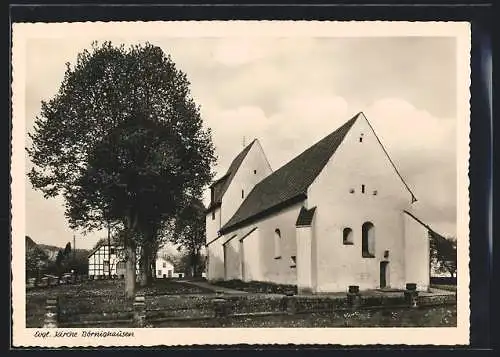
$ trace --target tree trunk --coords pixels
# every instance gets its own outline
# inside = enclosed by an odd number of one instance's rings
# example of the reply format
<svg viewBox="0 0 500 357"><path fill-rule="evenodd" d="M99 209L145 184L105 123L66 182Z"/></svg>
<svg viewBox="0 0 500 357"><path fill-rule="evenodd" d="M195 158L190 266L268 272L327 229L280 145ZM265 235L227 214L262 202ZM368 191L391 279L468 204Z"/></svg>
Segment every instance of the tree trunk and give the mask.
<svg viewBox="0 0 500 357"><path fill-rule="evenodd" d="M150 264L151 280L154 281L156 277L156 271L155 273L156 267L157 253L156 248L152 255L152 260L151 258Z"/></svg>
<svg viewBox="0 0 500 357"><path fill-rule="evenodd" d="M198 252L196 249L191 252L191 276L194 277L198 277Z"/></svg>
<svg viewBox="0 0 500 357"><path fill-rule="evenodd" d="M141 253L140 266L140 286L143 287L149 285L151 281L151 245L147 242L143 243L143 248Z"/></svg>
<svg viewBox="0 0 500 357"><path fill-rule="evenodd" d="M127 258L126 262L125 283L125 292L127 298L134 298L135 294L136 274L136 252L135 245L129 240L127 240L126 250Z"/></svg>
<svg viewBox="0 0 500 357"><path fill-rule="evenodd" d="M136 244L131 236L135 229L137 225L137 215L129 215L126 220L125 228L124 243L124 247L127 259L126 258L125 271L125 294L127 298L135 298L136 272Z"/></svg>

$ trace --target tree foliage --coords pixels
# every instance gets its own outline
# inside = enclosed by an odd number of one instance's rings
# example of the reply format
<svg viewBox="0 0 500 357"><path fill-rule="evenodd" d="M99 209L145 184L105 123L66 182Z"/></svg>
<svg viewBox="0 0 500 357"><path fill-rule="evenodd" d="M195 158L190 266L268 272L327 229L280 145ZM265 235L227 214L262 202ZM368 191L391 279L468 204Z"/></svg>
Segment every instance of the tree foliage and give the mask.
<svg viewBox="0 0 500 357"><path fill-rule="evenodd" d="M25 267L26 277L31 278L39 278L42 273L45 272L49 265L49 258L47 254L37 245L28 237L26 237L26 241L25 260ZM30 241L28 244L28 240Z"/></svg>
<svg viewBox="0 0 500 357"><path fill-rule="evenodd" d="M161 49L150 44L133 46L128 49L113 46L109 41L101 45L93 44L92 49L80 53L74 66L68 64L63 81L57 94L51 100L43 102L40 116L36 118L34 133L29 135L33 144L27 151L34 166L28 175L33 187L42 191L47 198L62 195L65 199L65 213L72 228L77 228L87 231L104 228L110 221L119 223L125 234L124 245L133 247L129 252L135 252L135 247L149 240L154 242L161 221L176 214L185 197L199 196L205 185L214 177L211 168L215 158L210 129L203 129L199 109L191 97L187 77Z"/></svg>
<svg viewBox="0 0 500 357"><path fill-rule="evenodd" d="M176 216L173 235L172 238L173 243L178 244L185 252L185 257L191 269L192 275L197 276L201 275L203 268L203 258L200 253L205 241L205 232L206 228L205 223L205 208L201 200L197 198L194 198L189 201L181 208Z"/></svg>
<svg viewBox="0 0 500 357"><path fill-rule="evenodd" d="M452 237L446 238L433 231L429 231L430 245L430 255L431 261L433 265L438 272L445 273L449 273L451 277L455 277L457 270L457 243L456 239Z"/></svg>
<svg viewBox="0 0 500 357"><path fill-rule="evenodd" d="M200 193L204 186L212 177L210 166L215 160L210 131L203 129L199 109L191 98L187 77L160 48L149 44L133 46L127 51L123 46L115 47L107 41L101 47L94 44L91 51L85 50L79 54L75 66L68 66L58 93L53 99L42 103L42 112L35 122L35 132L29 135L34 145L27 151L35 167L29 173L30 182L49 198L61 194L66 198L66 214L73 228L102 229L108 218L120 220L131 210L142 213L146 207L148 214L140 218L146 225L149 217L173 213L177 201L186 193Z"/></svg>

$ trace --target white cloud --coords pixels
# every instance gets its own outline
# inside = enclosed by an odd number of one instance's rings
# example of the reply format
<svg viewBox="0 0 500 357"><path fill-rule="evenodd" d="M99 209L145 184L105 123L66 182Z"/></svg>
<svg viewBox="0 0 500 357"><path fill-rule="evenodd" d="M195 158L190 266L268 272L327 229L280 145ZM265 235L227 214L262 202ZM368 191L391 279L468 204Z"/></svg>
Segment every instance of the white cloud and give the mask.
<svg viewBox="0 0 500 357"><path fill-rule="evenodd" d="M396 98L386 98L374 103L364 111L368 119L404 178L416 196L419 202L414 209L420 218L432 225L438 230L451 235L455 235L456 205L456 120L452 118L438 118L425 111L417 109L405 100Z"/></svg>
<svg viewBox="0 0 500 357"><path fill-rule="evenodd" d="M264 57L268 54L270 44L266 43L265 45L261 42L247 38L235 38L229 39L220 40L219 42L215 47L213 54L214 60L222 64L230 66L235 66L251 62Z"/></svg>
<svg viewBox="0 0 500 357"><path fill-rule="evenodd" d="M456 183L455 164L455 119L439 116L438 112L451 113L449 109L455 106L449 95L453 82L451 60L455 54L453 46L443 46L443 42L421 39L416 42L388 38L375 41L364 39L344 39L286 38L276 39L242 38L179 38L151 37L150 42L161 46L188 76L195 101L200 105L205 125L213 129L214 140L220 159L217 171L221 174L242 147L243 136L247 143L255 137L259 138L273 168L277 168L332 131L360 110L364 112L404 176L421 202L427 205L421 216L447 231L454 230L454 215ZM74 62L79 51L90 46L91 40L83 37L76 39L66 38L35 41L29 44L26 121L29 129L40 108L40 100L50 98L55 92L62 78L65 61ZM50 212L50 226L39 220L30 221L27 225L34 239L39 235L50 245L51 230L62 245L66 242L67 229L60 201L46 200L38 193L27 193L29 200L28 217L41 217L41 212ZM114 43L139 43L133 39L112 39ZM429 81L422 73L431 74L440 80Z"/></svg>

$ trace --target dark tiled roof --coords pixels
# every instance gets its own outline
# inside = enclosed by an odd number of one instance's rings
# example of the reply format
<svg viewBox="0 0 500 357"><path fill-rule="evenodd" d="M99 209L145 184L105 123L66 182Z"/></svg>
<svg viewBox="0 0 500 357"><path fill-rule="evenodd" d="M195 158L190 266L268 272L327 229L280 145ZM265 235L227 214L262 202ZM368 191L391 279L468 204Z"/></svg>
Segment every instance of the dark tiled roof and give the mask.
<svg viewBox="0 0 500 357"><path fill-rule="evenodd" d="M225 175L220 178L213 183L212 182L211 188L214 192L213 199L210 204L207 210L209 211L215 207L219 206L221 204L223 196L233 179L240 166L250 149L254 145L255 139L248 145L235 157Z"/></svg>
<svg viewBox="0 0 500 357"><path fill-rule="evenodd" d="M100 248L104 246L108 246L108 244L104 242L103 242L101 243L100 243L89 253L87 257L90 257L96 253ZM116 248L114 244L111 244L110 247L112 248Z"/></svg>
<svg viewBox="0 0 500 357"><path fill-rule="evenodd" d="M316 208L317 207L314 207L308 210L304 207L302 207L297 218L296 225L297 227L302 226L310 226L312 222Z"/></svg>
<svg viewBox="0 0 500 357"><path fill-rule="evenodd" d="M425 223L410 212L406 210L403 211L403 212L412 218L417 222L427 229L429 231L433 233L439 237L439 238L446 239L443 235L440 234L433 229L427 224Z"/></svg>
<svg viewBox="0 0 500 357"><path fill-rule="evenodd" d="M347 133L358 117L359 113L352 118L336 130L312 146L283 166L259 182L250 193L230 220L222 227L221 232L225 233L250 220L256 216L273 209L277 206L283 207L287 202L291 202L299 196L307 194L307 189L318 175L339 146Z"/></svg>

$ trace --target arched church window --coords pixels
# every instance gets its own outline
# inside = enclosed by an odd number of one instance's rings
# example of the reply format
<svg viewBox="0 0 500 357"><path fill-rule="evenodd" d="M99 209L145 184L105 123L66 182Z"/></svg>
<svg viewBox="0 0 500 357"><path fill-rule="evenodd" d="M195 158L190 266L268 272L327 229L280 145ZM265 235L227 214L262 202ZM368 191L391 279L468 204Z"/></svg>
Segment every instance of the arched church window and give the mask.
<svg viewBox="0 0 500 357"><path fill-rule="evenodd" d="M277 229L275 230L274 239L274 255L275 259L277 259L281 258L281 233L279 229Z"/></svg>
<svg viewBox="0 0 500 357"><path fill-rule="evenodd" d="M343 229L343 244L346 245L351 245L354 243L353 240L353 232L351 228L347 227Z"/></svg>
<svg viewBox="0 0 500 357"><path fill-rule="evenodd" d="M365 222L362 226L362 256L364 257L368 257L370 258L375 257L375 228L372 222Z"/></svg>

